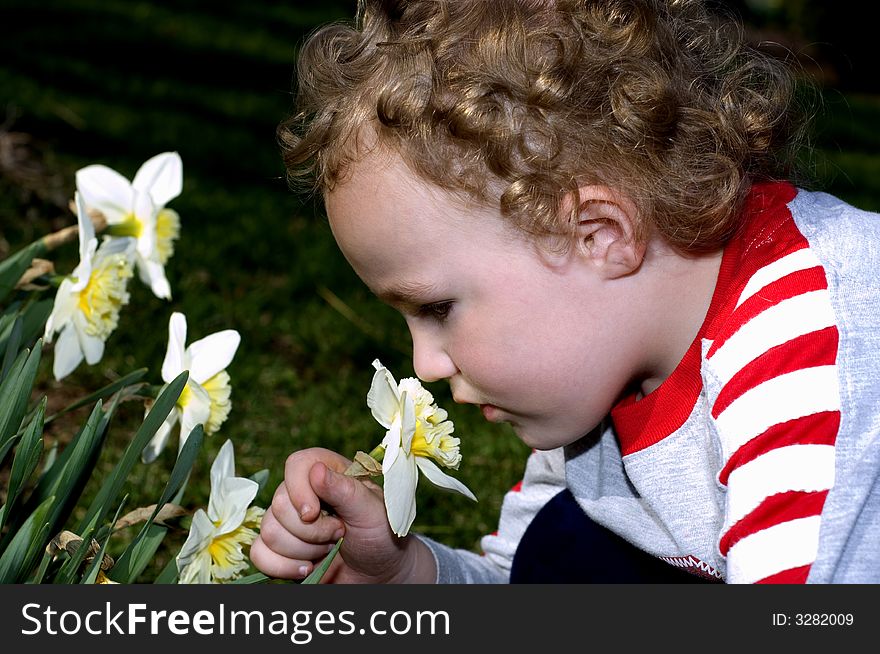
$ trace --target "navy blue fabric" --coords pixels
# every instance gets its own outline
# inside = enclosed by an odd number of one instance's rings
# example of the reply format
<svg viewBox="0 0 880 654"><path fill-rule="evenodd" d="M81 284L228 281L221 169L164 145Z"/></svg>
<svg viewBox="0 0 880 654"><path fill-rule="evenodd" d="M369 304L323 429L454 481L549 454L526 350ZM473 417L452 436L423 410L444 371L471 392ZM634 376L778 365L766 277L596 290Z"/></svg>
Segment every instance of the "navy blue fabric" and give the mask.
<svg viewBox="0 0 880 654"><path fill-rule="evenodd" d="M702 583L710 581L688 573L644 552L587 517L567 488L549 501L537 514L521 539L512 563L510 583Z"/></svg>

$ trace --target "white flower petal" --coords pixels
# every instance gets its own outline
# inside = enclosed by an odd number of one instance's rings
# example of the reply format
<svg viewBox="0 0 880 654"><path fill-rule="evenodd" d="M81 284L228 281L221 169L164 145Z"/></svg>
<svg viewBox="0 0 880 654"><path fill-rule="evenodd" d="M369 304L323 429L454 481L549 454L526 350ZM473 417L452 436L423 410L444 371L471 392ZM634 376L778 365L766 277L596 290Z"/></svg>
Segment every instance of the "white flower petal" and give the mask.
<svg viewBox="0 0 880 654"><path fill-rule="evenodd" d="M214 333L192 343L187 349L190 359L190 370L191 378L200 384L206 381L222 370L228 367L234 357L240 342L240 334L234 330L226 330Z"/></svg>
<svg viewBox="0 0 880 654"><path fill-rule="evenodd" d="M446 474L431 460L423 457L416 457L416 464L423 474L436 486L457 492L477 502L477 499L471 491L462 483L458 480Z"/></svg>
<svg viewBox="0 0 880 654"><path fill-rule="evenodd" d="M376 368L367 397L367 405L375 419L386 429L390 427L395 415L399 412L399 396L397 384L390 372L376 359L372 364Z"/></svg>
<svg viewBox="0 0 880 654"><path fill-rule="evenodd" d="M99 362L103 355L105 348L105 342L99 337L88 334L82 329L78 329L77 334L79 339L79 343L87 363L93 365ZM75 319L80 318L81 314L78 314Z"/></svg>
<svg viewBox="0 0 880 654"><path fill-rule="evenodd" d="M415 494L418 477L418 470L413 459L400 454L387 470L383 467L384 481L383 486L386 511L392 531L399 536L404 536L408 533L416 514Z"/></svg>
<svg viewBox="0 0 880 654"><path fill-rule="evenodd" d="M56 380L60 380L70 374L80 363L83 359L83 355L75 329L72 323L68 323L66 327L62 328L60 335L54 349L53 374Z"/></svg>
<svg viewBox="0 0 880 654"><path fill-rule="evenodd" d="M245 519L248 507L255 497L259 489L259 484L252 480L240 477L226 477L220 484L216 492L212 489L209 501L208 514L216 526L216 535L222 535L233 531L239 527Z"/></svg>
<svg viewBox="0 0 880 654"><path fill-rule="evenodd" d="M178 565L178 584L209 584L213 582L212 575L213 560L206 544L204 549L199 550L184 566Z"/></svg>
<svg viewBox="0 0 880 654"><path fill-rule="evenodd" d="M187 330L187 325L185 315L179 312L173 312L169 321L169 338L165 358L162 365L161 372L162 379L167 383L172 381L176 377L185 369L184 356L185 358L185 345Z"/></svg>
<svg viewBox="0 0 880 654"><path fill-rule="evenodd" d="M157 155L146 161L137 172L132 184L135 189L147 191L152 197L157 206L163 206L182 192L182 162L178 152L166 152Z"/></svg>
<svg viewBox="0 0 880 654"><path fill-rule="evenodd" d="M156 215L157 211L152 200L147 192L135 191L134 202L133 208L135 216L141 224L141 229L137 241L137 250L140 255L146 258L151 258L157 256L156 247L157 242L156 223Z"/></svg>
<svg viewBox="0 0 880 654"><path fill-rule="evenodd" d="M64 279L59 286L53 306L53 309L47 321L44 335L44 339L47 343L51 342L54 333L59 331L65 327L70 321L77 306L78 299L76 295L73 291L73 283L68 279Z"/></svg>
<svg viewBox="0 0 880 654"><path fill-rule="evenodd" d="M198 509L193 516L188 536L181 549L176 559L179 572L183 574L184 570L198 558L199 553L207 548L215 534L215 527L203 509ZM210 582L209 567L207 571L208 577L202 583Z"/></svg>
<svg viewBox="0 0 880 654"><path fill-rule="evenodd" d="M179 417L179 413L177 408L172 408L172 410L160 426L157 431L145 447L141 455L141 461L144 463L150 463L155 460L164 448L167 442L173 428L177 424Z"/></svg>
<svg viewBox="0 0 880 654"><path fill-rule="evenodd" d="M180 442L178 447L182 448L192 430L196 425L200 424L204 425L207 421L210 415L210 397L202 386L194 382L190 378L187 382L187 386L188 396L186 405L182 407L180 420L181 424Z"/></svg>
<svg viewBox="0 0 880 654"><path fill-rule="evenodd" d="M210 477L211 497L219 488L221 483L225 478L234 477L234 453L232 441L227 439L216 456L210 470Z"/></svg>
<svg viewBox="0 0 880 654"><path fill-rule="evenodd" d="M137 259L137 268L139 277L143 283L150 287L154 295L159 298L169 300L171 299L171 292L170 285L166 277L164 267L158 260L148 259L139 256Z"/></svg>
<svg viewBox="0 0 880 654"><path fill-rule="evenodd" d="M78 292L84 289L87 285L90 279L94 265L93 261L95 257L98 246L98 240L92 237L85 246L85 257L68 277L71 282L70 290L73 292Z"/></svg>
<svg viewBox="0 0 880 654"><path fill-rule="evenodd" d="M400 434L401 430L400 417L397 416L383 439L382 444L385 449L382 462L383 475L386 470L392 466L402 451L400 443Z"/></svg>
<svg viewBox="0 0 880 654"><path fill-rule="evenodd" d="M398 385L398 389L401 394L405 389L418 406L428 407L434 403L434 399L431 393L421 385L421 381L416 378L409 377L401 380Z"/></svg>
<svg viewBox="0 0 880 654"><path fill-rule="evenodd" d="M134 190L128 180L120 174L106 166L100 165L90 165L76 172L76 187L88 207L94 208L102 212L110 225L121 222L133 211Z"/></svg>
<svg viewBox="0 0 880 654"><path fill-rule="evenodd" d="M121 254L129 259L133 258L136 240L132 237L105 237L100 246L94 254L94 265L96 266L104 259L111 256Z"/></svg>
<svg viewBox="0 0 880 654"><path fill-rule="evenodd" d="M88 253L90 249L89 243L95 236L94 226L88 215L84 199L79 192L75 192L74 197L77 216L78 233L80 260L81 262L90 260ZM94 253L94 248L90 250Z"/></svg>
<svg viewBox="0 0 880 654"><path fill-rule="evenodd" d="M405 392L401 393L401 446L404 452L409 455L413 438L416 430L416 423L415 402L414 398Z"/></svg>

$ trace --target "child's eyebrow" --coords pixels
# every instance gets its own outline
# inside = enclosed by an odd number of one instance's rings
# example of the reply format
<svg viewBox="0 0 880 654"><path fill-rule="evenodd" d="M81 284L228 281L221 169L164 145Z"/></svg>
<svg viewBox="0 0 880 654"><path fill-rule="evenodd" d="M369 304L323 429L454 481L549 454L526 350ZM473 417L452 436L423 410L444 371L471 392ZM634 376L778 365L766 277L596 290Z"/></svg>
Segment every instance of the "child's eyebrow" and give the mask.
<svg viewBox="0 0 880 654"><path fill-rule="evenodd" d="M391 305L413 305L422 303L426 297L431 297L437 292L437 286L431 283L409 282L403 282L395 286L380 290L375 293L378 298L384 302Z"/></svg>

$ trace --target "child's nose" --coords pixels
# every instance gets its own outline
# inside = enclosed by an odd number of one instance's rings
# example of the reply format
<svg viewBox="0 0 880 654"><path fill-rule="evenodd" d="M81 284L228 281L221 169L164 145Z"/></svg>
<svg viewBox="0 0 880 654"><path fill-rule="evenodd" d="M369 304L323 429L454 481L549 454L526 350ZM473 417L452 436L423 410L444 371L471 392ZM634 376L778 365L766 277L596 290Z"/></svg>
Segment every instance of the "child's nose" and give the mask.
<svg viewBox="0 0 880 654"><path fill-rule="evenodd" d="M413 346L413 362L414 370L418 378L425 382L432 382L452 377L458 371L452 359L438 341L426 335L418 335L412 332Z"/></svg>

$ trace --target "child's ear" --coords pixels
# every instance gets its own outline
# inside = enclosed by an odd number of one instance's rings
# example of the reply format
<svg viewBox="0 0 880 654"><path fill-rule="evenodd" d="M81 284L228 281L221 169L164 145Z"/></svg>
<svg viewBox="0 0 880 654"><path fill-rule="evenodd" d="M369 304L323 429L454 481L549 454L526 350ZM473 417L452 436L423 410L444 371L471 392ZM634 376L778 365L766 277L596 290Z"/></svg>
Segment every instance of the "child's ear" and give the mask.
<svg viewBox="0 0 880 654"><path fill-rule="evenodd" d="M645 256L646 244L638 235L637 209L631 201L607 187L599 186L585 186L578 189L578 210L571 218L577 221L576 239L579 252L605 279L614 279L631 274L639 268ZM572 206L573 197L568 199L568 209Z"/></svg>

